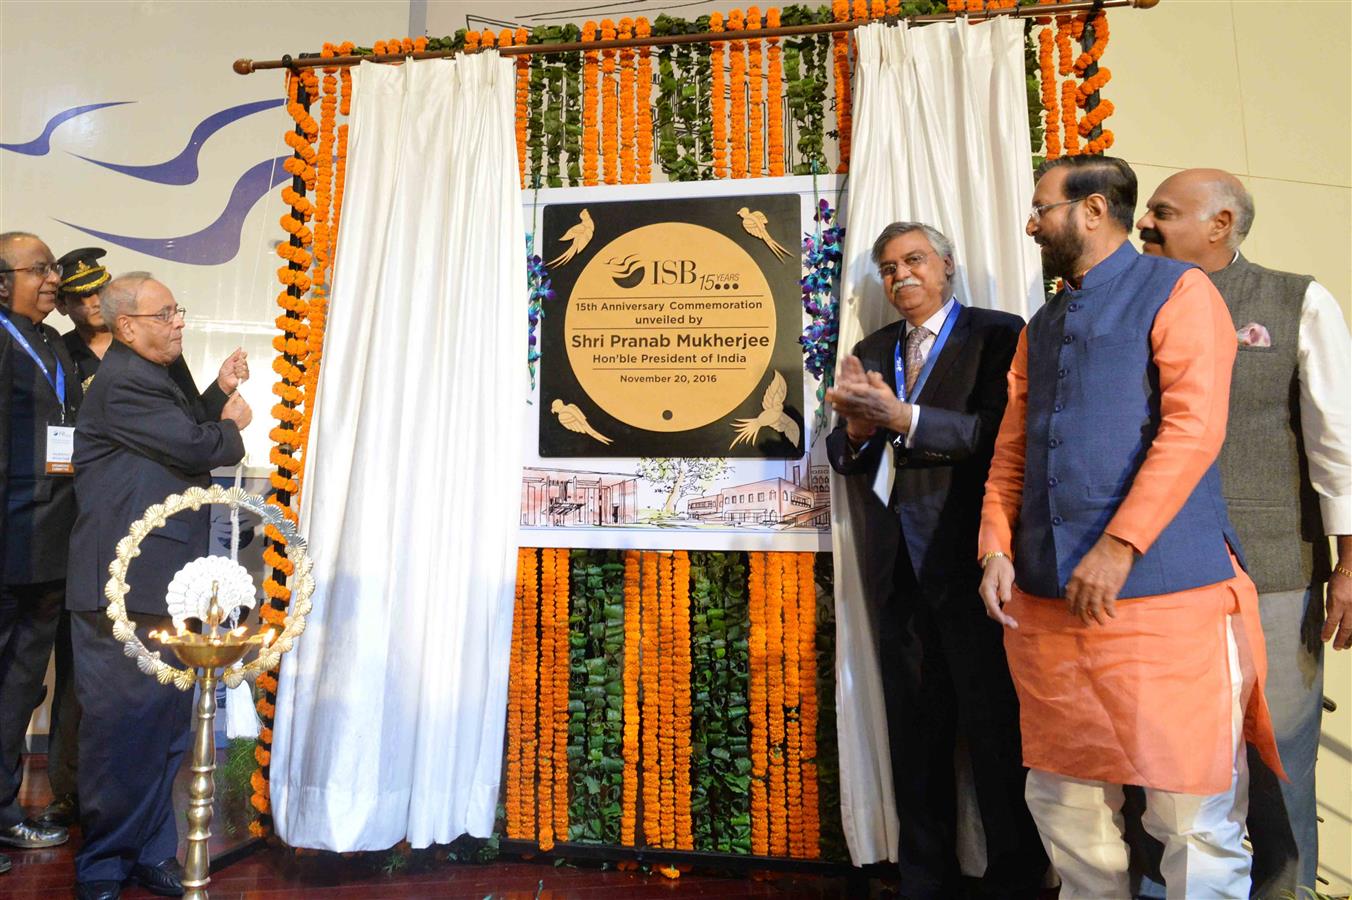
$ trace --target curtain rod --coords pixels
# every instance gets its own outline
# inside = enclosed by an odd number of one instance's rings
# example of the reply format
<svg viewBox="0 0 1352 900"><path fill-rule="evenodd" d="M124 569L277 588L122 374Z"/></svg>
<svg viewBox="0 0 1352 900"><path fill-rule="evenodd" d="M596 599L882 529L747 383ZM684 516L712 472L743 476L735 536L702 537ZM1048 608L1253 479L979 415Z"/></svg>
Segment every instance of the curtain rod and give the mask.
<svg viewBox="0 0 1352 900"><path fill-rule="evenodd" d="M516 45L497 48L501 56L512 56L696 43L743 41L849 31L873 21L896 22L901 16L874 20L858 20L735 31L711 32L578 42ZM970 15L966 12L939 13L903 17L910 24L952 21L960 18L975 22L1002 16L1019 18L1038 17L1118 7L1149 9L1157 5L1160 0L1072 0L1072 2L977 11ZM246 75L261 70L290 68L350 67L362 62L387 63L452 57L466 51L440 50L420 52L322 57L317 55L258 61L247 59L236 59L232 67L237 74Z"/></svg>

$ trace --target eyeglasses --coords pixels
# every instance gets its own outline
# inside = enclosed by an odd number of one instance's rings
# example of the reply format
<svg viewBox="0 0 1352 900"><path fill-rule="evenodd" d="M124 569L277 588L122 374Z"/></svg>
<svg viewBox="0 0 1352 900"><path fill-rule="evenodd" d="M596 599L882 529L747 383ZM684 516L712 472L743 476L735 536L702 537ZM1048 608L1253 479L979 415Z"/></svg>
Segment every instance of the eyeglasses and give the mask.
<svg viewBox="0 0 1352 900"><path fill-rule="evenodd" d="M901 263L906 269L913 271L923 265L928 258L930 254L922 251L918 251L903 258ZM898 272L898 264L889 262L880 265L878 269L881 278L890 278Z"/></svg>
<svg viewBox="0 0 1352 900"><path fill-rule="evenodd" d="M1029 214L1029 218L1034 222L1038 222L1046 211L1061 206L1077 203L1085 199L1084 197L1062 201L1039 205L1032 205Z"/></svg>
<svg viewBox="0 0 1352 900"><path fill-rule="evenodd" d="M40 278L45 279L52 274L61 279L63 272L63 268L60 264L54 263L41 263L36 265L25 267L0 269L0 273L9 273L29 271L37 273Z"/></svg>
<svg viewBox="0 0 1352 900"><path fill-rule="evenodd" d="M176 316L186 318L186 308L179 306L167 307L155 313L141 314L121 314L130 317L146 317L153 318L164 324L169 324Z"/></svg>

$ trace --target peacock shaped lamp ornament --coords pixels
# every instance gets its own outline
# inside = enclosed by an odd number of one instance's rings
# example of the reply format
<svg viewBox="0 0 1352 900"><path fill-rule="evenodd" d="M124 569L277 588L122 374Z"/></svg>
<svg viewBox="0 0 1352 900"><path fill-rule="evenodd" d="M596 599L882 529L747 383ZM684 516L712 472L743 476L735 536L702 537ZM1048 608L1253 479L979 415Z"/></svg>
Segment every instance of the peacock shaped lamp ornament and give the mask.
<svg viewBox="0 0 1352 900"><path fill-rule="evenodd" d="M199 686L187 818L189 829L183 884L186 900L206 900L209 881L209 841L214 798L216 687L221 680L231 688L274 668L304 630L315 582L306 543L279 508L237 486L229 488L214 485L207 488L191 488L150 507L118 543L105 590L114 637L123 642L126 655L135 659L140 670L160 682L185 691ZM274 628L222 627L255 604L254 580L233 558L209 556L193 560L173 577L165 599L176 632L152 631L148 636L173 652L186 669L164 662L161 651L145 647L126 611L127 571L144 538L179 511L200 509L205 503L230 506L236 529L239 509L252 512L283 535L286 555L295 569L288 582L293 600L279 635ZM188 631L189 619L200 622L201 632ZM253 652L253 659L235 666Z"/></svg>

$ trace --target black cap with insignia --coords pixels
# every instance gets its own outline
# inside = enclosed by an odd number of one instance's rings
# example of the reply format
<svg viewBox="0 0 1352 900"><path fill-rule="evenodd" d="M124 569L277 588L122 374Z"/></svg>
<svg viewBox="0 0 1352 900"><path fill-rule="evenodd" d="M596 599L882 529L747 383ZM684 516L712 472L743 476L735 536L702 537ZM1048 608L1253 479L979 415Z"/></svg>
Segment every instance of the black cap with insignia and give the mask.
<svg viewBox="0 0 1352 900"><path fill-rule="evenodd" d="M98 260L108 252L102 248L80 248L66 253L55 262L61 267L62 273L59 289L62 293L81 295L87 295L97 290L109 281L111 277L106 268L99 264Z"/></svg>

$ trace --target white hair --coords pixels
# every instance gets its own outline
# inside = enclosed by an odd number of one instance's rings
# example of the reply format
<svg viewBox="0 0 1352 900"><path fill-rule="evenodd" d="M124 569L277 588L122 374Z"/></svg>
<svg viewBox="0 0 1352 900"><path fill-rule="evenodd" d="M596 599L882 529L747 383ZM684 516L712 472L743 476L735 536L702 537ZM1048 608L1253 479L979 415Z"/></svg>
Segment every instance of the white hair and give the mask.
<svg viewBox="0 0 1352 900"><path fill-rule="evenodd" d="M99 296L100 309L107 327L113 328L119 315L134 314L136 307L136 298L145 281L153 279L153 275L145 271L133 271L118 276L103 287Z"/></svg>
<svg viewBox="0 0 1352 900"><path fill-rule="evenodd" d="M1211 202L1199 217L1204 221L1211 219L1223 210L1230 210L1234 216L1230 233L1227 239L1227 247L1231 250L1237 250L1249 233L1254 217L1254 202L1248 190L1238 180L1224 179L1217 179L1208 183Z"/></svg>

